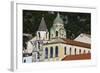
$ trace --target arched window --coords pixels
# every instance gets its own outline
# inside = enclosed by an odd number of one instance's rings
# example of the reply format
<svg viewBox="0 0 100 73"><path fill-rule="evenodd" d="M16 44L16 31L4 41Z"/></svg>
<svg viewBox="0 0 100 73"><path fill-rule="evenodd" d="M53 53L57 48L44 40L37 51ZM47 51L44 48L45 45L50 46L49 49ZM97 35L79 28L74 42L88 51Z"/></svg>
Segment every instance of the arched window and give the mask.
<svg viewBox="0 0 100 73"><path fill-rule="evenodd" d="M56 46L55 49L55 57L58 57L58 46Z"/></svg>
<svg viewBox="0 0 100 73"><path fill-rule="evenodd" d="M53 37L53 34L50 35Z"/></svg>
<svg viewBox="0 0 100 73"><path fill-rule="evenodd" d="M71 54L71 46L70 48L70 56Z"/></svg>
<svg viewBox="0 0 100 73"><path fill-rule="evenodd" d="M48 57L48 48L46 46L45 51L45 59L49 58Z"/></svg>
<svg viewBox="0 0 100 73"><path fill-rule="evenodd" d="M38 51L37 59L40 59L40 55Z"/></svg>
<svg viewBox="0 0 100 73"><path fill-rule="evenodd" d="M38 42L38 47L40 50L40 42Z"/></svg>
<svg viewBox="0 0 100 73"><path fill-rule="evenodd" d="M79 54L81 54L81 49L79 49Z"/></svg>
<svg viewBox="0 0 100 73"><path fill-rule="evenodd" d="M66 55L66 47L64 47L64 55Z"/></svg>
<svg viewBox="0 0 100 73"><path fill-rule="evenodd" d="M24 64L26 61L26 59L24 59Z"/></svg>
<svg viewBox="0 0 100 73"><path fill-rule="evenodd" d="M84 55L86 53L85 49L84 51Z"/></svg>
<svg viewBox="0 0 100 73"><path fill-rule="evenodd" d="M88 54L90 54L90 51L88 51Z"/></svg>
<svg viewBox="0 0 100 73"><path fill-rule="evenodd" d="M58 31L56 31L56 36L58 36Z"/></svg>
<svg viewBox="0 0 100 73"><path fill-rule="evenodd" d="M46 33L46 40L48 35L46 31Z"/></svg>
<svg viewBox="0 0 100 73"><path fill-rule="evenodd" d="M74 53L75 51L75 56L76 54L76 47Z"/></svg>
<svg viewBox="0 0 100 73"><path fill-rule="evenodd" d="M38 32L39 37L40 39L40 32Z"/></svg>
<svg viewBox="0 0 100 73"><path fill-rule="evenodd" d="M53 47L50 47L50 58L53 58Z"/></svg>

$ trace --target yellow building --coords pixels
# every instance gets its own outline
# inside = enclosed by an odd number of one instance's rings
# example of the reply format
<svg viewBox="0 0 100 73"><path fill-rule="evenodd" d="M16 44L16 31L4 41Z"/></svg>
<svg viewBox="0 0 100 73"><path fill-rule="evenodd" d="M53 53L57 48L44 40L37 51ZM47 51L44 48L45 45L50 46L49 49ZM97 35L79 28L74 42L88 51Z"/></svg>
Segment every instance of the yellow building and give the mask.
<svg viewBox="0 0 100 73"><path fill-rule="evenodd" d="M86 43L75 41L67 39L63 39L59 38L60 39L52 39L55 40L50 42L49 40L49 42L44 44L43 47L43 57L44 61L57 61L61 60L65 57L70 55L74 55L87 54L91 52L91 51L90 47L91 49L91 45Z"/></svg>

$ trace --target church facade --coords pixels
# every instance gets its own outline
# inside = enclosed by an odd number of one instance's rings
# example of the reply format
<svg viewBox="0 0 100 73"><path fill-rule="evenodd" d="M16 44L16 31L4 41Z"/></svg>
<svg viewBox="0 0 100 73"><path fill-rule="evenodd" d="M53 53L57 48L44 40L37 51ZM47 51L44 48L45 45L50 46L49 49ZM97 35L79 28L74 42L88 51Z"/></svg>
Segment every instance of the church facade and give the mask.
<svg viewBox="0 0 100 73"><path fill-rule="evenodd" d="M67 36L66 29L65 31L63 20L61 18L59 13L58 13L53 23L53 25L50 30L50 33L48 30L43 16L40 23L40 25L37 32L36 31L36 36L30 40L28 41L28 45L27 49L29 52L27 53L32 53L32 62L48 61L60 61L64 60L65 57L72 55L72 56L84 54L90 54L91 52L91 47L90 43L86 43L78 41L68 39L66 36Z"/></svg>

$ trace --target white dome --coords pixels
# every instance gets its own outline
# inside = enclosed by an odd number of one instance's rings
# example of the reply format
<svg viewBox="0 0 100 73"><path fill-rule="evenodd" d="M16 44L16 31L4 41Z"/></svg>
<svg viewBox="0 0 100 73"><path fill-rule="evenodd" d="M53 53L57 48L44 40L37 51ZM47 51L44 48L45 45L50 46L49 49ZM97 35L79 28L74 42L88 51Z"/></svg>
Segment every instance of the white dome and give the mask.
<svg viewBox="0 0 100 73"><path fill-rule="evenodd" d="M60 18L60 14L58 12L57 16L54 21L54 24L63 24L63 20Z"/></svg>

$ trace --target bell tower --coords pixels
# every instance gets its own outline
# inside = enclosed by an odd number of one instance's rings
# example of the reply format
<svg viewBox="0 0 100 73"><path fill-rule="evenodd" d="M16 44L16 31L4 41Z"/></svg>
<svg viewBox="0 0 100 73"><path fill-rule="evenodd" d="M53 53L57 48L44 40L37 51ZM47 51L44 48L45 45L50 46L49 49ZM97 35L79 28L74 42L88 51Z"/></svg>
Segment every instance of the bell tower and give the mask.
<svg viewBox="0 0 100 73"><path fill-rule="evenodd" d="M53 26L50 31L50 36L51 40L53 38L66 38L66 31L64 27L64 23L62 19L61 18L59 13L57 13L57 15L55 19L54 18Z"/></svg>
<svg viewBox="0 0 100 73"><path fill-rule="evenodd" d="M45 17L42 17L39 28L38 27L37 36L37 40L48 40L49 39L48 36L49 36L48 33L49 35L48 31L44 18Z"/></svg>
<svg viewBox="0 0 100 73"><path fill-rule="evenodd" d="M36 37L36 41L37 55L37 59L38 57L39 61L42 61L43 51L43 43L46 43L49 38L48 37L49 35L47 27L43 16L41 20L41 21L36 34L37 38Z"/></svg>

